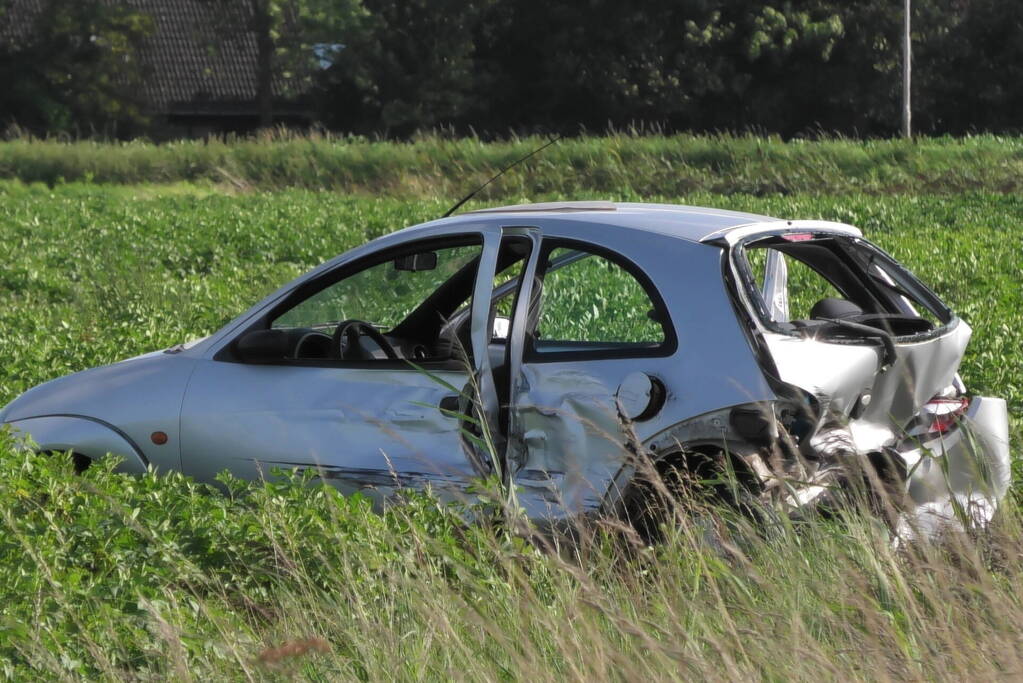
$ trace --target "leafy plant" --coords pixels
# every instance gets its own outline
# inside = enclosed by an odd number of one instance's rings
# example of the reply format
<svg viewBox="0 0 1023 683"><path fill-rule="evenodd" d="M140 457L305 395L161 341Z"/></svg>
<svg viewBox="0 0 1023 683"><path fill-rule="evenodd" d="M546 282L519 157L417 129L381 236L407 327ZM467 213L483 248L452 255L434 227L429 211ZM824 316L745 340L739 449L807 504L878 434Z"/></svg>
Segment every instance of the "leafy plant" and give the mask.
<svg viewBox="0 0 1023 683"><path fill-rule="evenodd" d="M346 498L308 473L280 472L266 483L223 477L216 488L197 484L179 473L149 472L139 478L116 473L111 462L99 462L77 476L72 461L22 451L0 428L0 673L9 678L421 680L422 678L875 680L879 676L936 679L988 678L1023 669L1017 635L1023 630L1023 579L1017 487L986 535L949 535L942 543L893 548L884 530L861 519L780 524L772 533L735 538L725 525L715 547L708 547L705 524L713 516L680 516L655 549L630 544L613 521L579 528L569 544L563 537L532 545L496 525L470 524L493 510L444 507L427 495L406 495L404 504L375 514L361 497ZM371 198L299 189L234 194L203 186L0 182L0 403L47 379L207 334L295 275L362 241L441 214L451 198L425 192L420 202L378 193ZM767 157L819 175L822 186L849 189L861 181L875 193L732 195L677 190L659 197L651 180L671 147L665 140L582 141L550 163L606 154L594 167L622 172L580 174L535 199L557 199L565 186L605 199L658 199L802 218L836 219L863 227L866 235L907 264L975 328L961 373L974 392L1008 397L1014 450L1022 438L1023 385L1016 331L1023 328L1020 200L1012 193L909 194L879 191L903 167L873 162L904 151L912 162L932 153L957 166L955 178L985 177L991 170L978 161L1004 152L1011 163L1013 140L1003 149L993 140L935 143L915 157L898 145L846 145L845 142L795 148L739 138L721 148L694 138L685 152L723 170L717 182L761 179L738 151L763 144ZM93 168L126 179L155 158L183 163L197 148L23 145L43 157L65 150L71 159L39 160L50 168ZM344 168L371 178L377 161L444 160L445 142L429 142L423 149L359 143ZM296 148L242 145L213 152L258 165L259 154L297 160ZM504 192L530 196L531 183L555 182L564 167L518 176ZM478 144L453 144L479 170L509 147L472 151ZM442 177L410 165L406 172Z"/></svg>

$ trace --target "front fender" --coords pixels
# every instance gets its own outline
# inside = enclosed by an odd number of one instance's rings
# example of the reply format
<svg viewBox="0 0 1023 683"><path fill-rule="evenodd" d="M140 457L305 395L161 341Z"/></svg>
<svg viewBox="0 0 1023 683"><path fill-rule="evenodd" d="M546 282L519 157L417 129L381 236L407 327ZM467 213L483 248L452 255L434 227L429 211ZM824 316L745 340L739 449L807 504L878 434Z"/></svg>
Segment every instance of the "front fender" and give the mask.
<svg viewBox="0 0 1023 683"><path fill-rule="evenodd" d="M112 425L97 419L78 415L51 415L18 420L8 423L17 438L31 437L32 449L42 452L55 452L72 451L94 460L110 454L120 457L122 461L117 471L140 475L145 472L149 463L142 451L128 436Z"/></svg>

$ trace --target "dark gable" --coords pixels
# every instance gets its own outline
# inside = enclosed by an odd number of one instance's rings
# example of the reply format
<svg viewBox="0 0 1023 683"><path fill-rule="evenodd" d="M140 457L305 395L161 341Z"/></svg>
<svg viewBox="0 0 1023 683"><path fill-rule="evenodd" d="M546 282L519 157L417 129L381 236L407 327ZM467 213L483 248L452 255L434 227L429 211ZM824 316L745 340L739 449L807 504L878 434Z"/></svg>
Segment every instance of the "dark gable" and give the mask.
<svg viewBox="0 0 1023 683"><path fill-rule="evenodd" d="M250 128L256 113L257 80L256 75L257 53L256 37L253 31L251 5L245 0L216 3L210 0L103 0L109 4L126 6L148 14L153 20L153 32L144 40L138 55L146 73L142 94L148 113L158 117L166 117L169 123L195 128L193 132ZM45 9L46 0L10 0L7 12L0 21L0 42L13 47L30 39L35 21ZM276 117L289 122L302 122L305 118L302 108L282 102L284 93L294 94L300 87L276 77L273 84Z"/></svg>

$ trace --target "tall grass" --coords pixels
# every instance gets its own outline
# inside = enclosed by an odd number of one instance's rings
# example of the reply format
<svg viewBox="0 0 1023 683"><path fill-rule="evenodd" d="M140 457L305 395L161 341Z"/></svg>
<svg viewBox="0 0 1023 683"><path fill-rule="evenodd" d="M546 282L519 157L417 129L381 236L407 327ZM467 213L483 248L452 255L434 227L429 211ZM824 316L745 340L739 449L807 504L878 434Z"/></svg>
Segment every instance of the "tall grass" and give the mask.
<svg viewBox="0 0 1023 683"><path fill-rule="evenodd" d="M614 532L582 534L574 543L547 550L487 524L465 524L459 512L418 495L378 517L365 501L300 478L256 485L224 479L225 492L207 490L176 474L130 478L98 464L79 477L64 459L16 453L0 436L0 595L4 600L0 668L8 677L229 679L490 680L663 680L987 680L1023 672L1023 607L1018 589L1023 576L1023 529L1011 505L986 535L950 534L940 543L894 548L884 527L856 515L845 521L820 519L722 534L723 542L708 544L706 530L680 515L661 546L641 549Z"/></svg>
<svg viewBox="0 0 1023 683"><path fill-rule="evenodd" d="M418 496L382 515L371 514L367 502L302 479L253 485L226 479L216 491L177 474L119 475L101 462L79 477L65 458L26 455L0 431L0 673L14 679L413 680L442 679L983 680L1023 676L1022 533L1015 490L987 534L951 534L939 544L894 547L884 527L861 517L721 532L724 542L709 543L705 526L682 514L661 546L643 550L611 530L580 534L578 542L551 550L488 524L464 524L467 514ZM439 214L450 200L360 199L299 190L231 196L194 188L102 187L86 183L44 187L0 182L0 368L0 403L49 378L206 334L289 278L357 243ZM688 193L674 201L852 222L923 276L976 330L962 368L968 387L1009 398L1018 449L1023 390L1016 330L1023 326L1020 199L1007 194L728 196ZM621 188L586 194L618 199L640 198L627 181Z"/></svg>
<svg viewBox="0 0 1023 683"><path fill-rule="evenodd" d="M673 196L697 191L736 194L865 192L875 194L902 192L1019 191L1023 174L1023 139L989 136L938 139L853 141L840 139L809 142L747 136L674 136L617 134L564 140L513 171L491 190L491 196L519 197L539 194L622 191ZM253 138L178 142L159 144L143 142L117 143L41 141L22 138L0 143L0 177L51 185L75 181L119 184L184 182L216 183L241 190L295 187L408 198L459 196L491 176L495 171L545 143L540 137L498 142L428 136L407 143L276 132Z"/></svg>

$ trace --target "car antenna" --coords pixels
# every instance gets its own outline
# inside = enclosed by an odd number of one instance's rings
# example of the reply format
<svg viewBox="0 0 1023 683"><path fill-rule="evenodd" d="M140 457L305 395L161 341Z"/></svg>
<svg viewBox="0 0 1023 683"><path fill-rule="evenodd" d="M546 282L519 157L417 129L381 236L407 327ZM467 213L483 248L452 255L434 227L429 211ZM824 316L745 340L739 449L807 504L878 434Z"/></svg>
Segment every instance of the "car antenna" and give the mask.
<svg viewBox="0 0 1023 683"><path fill-rule="evenodd" d="M446 212L441 218L445 218L450 216L473 197L508 171L523 162L564 138L562 133L550 139L543 145L505 167L487 181L475 189L459 201Z"/></svg>

